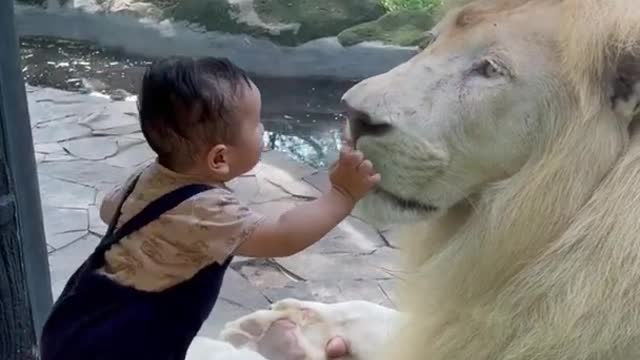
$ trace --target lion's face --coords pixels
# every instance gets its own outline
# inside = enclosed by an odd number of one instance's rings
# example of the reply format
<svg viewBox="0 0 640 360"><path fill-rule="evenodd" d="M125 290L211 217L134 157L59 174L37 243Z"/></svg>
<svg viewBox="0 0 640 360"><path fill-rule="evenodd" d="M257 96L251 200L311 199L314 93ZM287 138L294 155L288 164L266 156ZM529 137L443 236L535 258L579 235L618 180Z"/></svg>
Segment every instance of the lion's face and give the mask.
<svg viewBox="0 0 640 360"><path fill-rule="evenodd" d="M351 110L350 130L357 147L372 161L382 176L380 187L363 201L363 208L381 221L423 218L426 214L445 210L485 189L493 183L511 176L521 168L541 141L542 127L554 105L559 89L554 86L558 66L552 50L554 26L557 20L549 6L539 6L535 9L494 14L482 14L482 18L470 18L463 12L450 13L433 29L434 41L421 53L409 61L383 74L364 80L349 90L342 99Z"/></svg>

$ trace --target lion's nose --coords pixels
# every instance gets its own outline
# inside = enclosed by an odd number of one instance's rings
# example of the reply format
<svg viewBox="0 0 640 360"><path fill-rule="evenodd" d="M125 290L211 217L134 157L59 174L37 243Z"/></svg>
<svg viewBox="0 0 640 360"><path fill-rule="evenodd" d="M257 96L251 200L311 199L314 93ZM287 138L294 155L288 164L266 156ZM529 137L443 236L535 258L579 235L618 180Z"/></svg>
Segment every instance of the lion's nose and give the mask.
<svg viewBox="0 0 640 360"><path fill-rule="evenodd" d="M347 110L350 135L354 145L358 139L364 136L381 136L393 129L391 125L383 122L375 121L367 112L356 109L352 107L345 101L343 103Z"/></svg>

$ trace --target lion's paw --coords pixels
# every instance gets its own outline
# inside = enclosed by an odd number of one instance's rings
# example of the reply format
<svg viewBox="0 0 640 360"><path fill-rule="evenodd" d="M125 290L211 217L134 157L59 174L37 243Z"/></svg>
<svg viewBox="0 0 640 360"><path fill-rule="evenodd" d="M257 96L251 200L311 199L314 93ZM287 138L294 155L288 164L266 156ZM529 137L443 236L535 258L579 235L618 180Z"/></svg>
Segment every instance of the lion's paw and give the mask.
<svg viewBox="0 0 640 360"><path fill-rule="evenodd" d="M258 352L268 359L277 360L302 360L325 359L324 344L313 344L303 333L308 324L318 321L318 317L316 313L302 302L296 300L288 299L273 304L270 310L260 310L231 322L227 323L220 336L222 340L229 342L237 348L247 348Z"/></svg>
<svg viewBox="0 0 640 360"><path fill-rule="evenodd" d="M294 310L307 308L306 302L299 300L291 298L285 298L287 299L280 300L272 304L271 303L270 309L278 311L290 309Z"/></svg>
<svg viewBox="0 0 640 360"><path fill-rule="evenodd" d="M270 310L260 310L237 319L226 324L220 335L220 339L228 342L238 348L245 347L249 347L255 349L255 344L267 331L272 324L279 319L280 314Z"/></svg>

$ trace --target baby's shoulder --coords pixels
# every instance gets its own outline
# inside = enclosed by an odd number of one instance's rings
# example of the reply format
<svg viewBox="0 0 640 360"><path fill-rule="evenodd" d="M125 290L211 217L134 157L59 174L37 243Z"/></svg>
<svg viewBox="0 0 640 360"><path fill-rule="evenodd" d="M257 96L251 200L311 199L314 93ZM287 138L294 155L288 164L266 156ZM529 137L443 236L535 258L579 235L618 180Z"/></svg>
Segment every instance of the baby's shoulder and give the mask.
<svg viewBox="0 0 640 360"><path fill-rule="evenodd" d="M198 194L187 200L182 207L189 209L196 214L200 213L204 216L210 216L215 214L224 215L240 216L251 212L248 206L238 198L234 191L223 185L218 186L213 186L209 189Z"/></svg>
<svg viewBox="0 0 640 360"><path fill-rule="evenodd" d="M222 184L207 184L210 188L195 195L189 200L196 204L208 204L206 205L215 204L221 206L223 206L227 204L240 203L240 200L232 190L226 186Z"/></svg>

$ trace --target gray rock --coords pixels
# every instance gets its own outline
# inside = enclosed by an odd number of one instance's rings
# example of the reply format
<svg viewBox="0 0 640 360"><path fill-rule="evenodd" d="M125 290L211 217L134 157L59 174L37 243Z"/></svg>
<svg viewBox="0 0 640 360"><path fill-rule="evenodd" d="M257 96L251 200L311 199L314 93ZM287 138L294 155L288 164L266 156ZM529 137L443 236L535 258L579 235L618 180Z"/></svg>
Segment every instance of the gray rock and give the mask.
<svg viewBox="0 0 640 360"><path fill-rule="evenodd" d="M40 190L42 194L42 201L45 207L49 206L53 207L85 209L95 201L96 191L94 188L81 184L76 183L69 180L62 180L52 177L56 175L49 173L53 176L40 175L39 180ZM48 164L44 163L39 165L41 167Z"/></svg>
<svg viewBox="0 0 640 360"><path fill-rule="evenodd" d="M269 151L262 154L261 161L262 165L268 165L272 168L277 168L283 170L293 178L299 180L316 172L316 170L310 166L295 160L283 153L276 151Z"/></svg>
<svg viewBox="0 0 640 360"><path fill-rule="evenodd" d="M146 139L140 139L135 136L124 135L126 136L122 136L118 137L117 142L118 148L122 151L134 146L137 145L146 143Z"/></svg>
<svg viewBox="0 0 640 360"><path fill-rule="evenodd" d="M133 124L120 126L108 129L100 130L96 130L92 131L92 134L97 136L100 135L117 135L115 136L124 135L132 135L137 132L140 132L140 125L137 123ZM141 139L144 140L144 138Z"/></svg>
<svg viewBox="0 0 640 360"><path fill-rule="evenodd" d="M87 160L102 160L115 155L118 151L118 147L115 138L111 137L87 137L68 141L61 144L66 151L79 158Z"/></svg>
<svg viewBox="0 0 640 360"><path fill-rule="evenodd" d="M79 9L83 11L91 13L95 13L101 11L102 9L100 5L98 5L99 0L73 0L72 2L74 8Z"/></svg>
<svg viewBox="0 0 640 360"><path fill-rule="evenodd" d="M124 169L106 164L103 162L79 160L80 161L43 163L38 166L38 171L41 176L48 176L87 186L94 186L95 188L103 190L110 189L113 185L118 184L126 180L130 174L131 170ZM48 192L41 190L44 195Z"/></svg>
<svg viewBox="0 0 640 360"><path fill-rule="evenodd" d="M66 106L74 103L76 106L92 104L102 104L110 102L106 99L99 97L92 96L88 97L85 95L54 88L46 87L40 87L27 85L28 98L29 104L44 105Z"/></svg>
<svg viewBox="0 0 640 360"><path fill-rule="evenodd" d="M86 259L95 248L99 242L99 238L93 235L88 234L72 244L60 250L53 252L49 257L49 261L51 280L54 299L58 297L69 278L73 273Z"/></svg>
<svg viewBox="0 0 640 360"><path fill-rule="evenodd" d="M80 231L75 231L60 233L47 234L46 237L47 242L50 246L56 250L62 249L74 243L80 239L88 234L88 230L82 230Z"/></svg>
<svg viewBox="0 0 640 360"><path fill-rule="evenodd" d="M318 298L318 294L309 283L311 282L302 281L298 282L292 282L283 287L269 288L264 289L263 292L268 299L273 303L284 299L291 298L303 301L322 301Z"/></svg>
<svg viewBox="0 0 640 360"><path fill-rule="evenodd" d="M138 124L137 117L136 118L137 111L135 108L135 104L128 102L112 102L110 105L99 112L95 112L83 118L79 123L87 126L94 131L111 129L126 126L130 126Z"/></svg>
<svg viewBox="0 0 640 360"><path fill-rule="evenodd" d="M296 282L292 278L286 275L282 270L265 260L259 260L255 259L250 261L232 263L232 267L238 271L251 285L261 290L279 288L283 288L293 282Z"/></svg>
<svg viewBox="0 0 640 360"><path fill-rule="evenodd" d="M61 124L53 123L47 126L37 127L32 130L33 138L35 143L50 143L87 136L91 134L91 130L87 128L74 123L65 123Z"/></svg>
<svg viewBox="0 0 640 360"><path fill-rule="evenodd" d="M329 174L326 169L322 169L317 171L310 175L304 176L303 180L310 184L323 193L328 192L331 188L331 183L329 179Z"/></svg>
<svg viewBox="0 0 640 360"><path fill-rule="evenodd" d="M43 208L44 225L48 244L58 249L77 239L86 234L88 227L88 214L86 210L82 209L73 209L57 207L46 205ZM76 234L67 236L67 234L80 233L80 235Z"/></svg>
<svg viewBox="0 0 640 360"><path fill-rule="evenodd" d="M312 281L292 283L283 288L274 288L264 290L265 295L273 302L288 298L293 298L305 301L316 301L328 303L332 303L355 300L365 300L385 306L389 307L393 307L394 305L376 280L362 280L340 279L338 280L330 280Z"/></svg>
<svg viewBox="0 0 640 360"><path fill-rule="evenodd" d="M415 49L395 46L381 46L377 44L363 44L346 48L341 45L335 37L314 40L294 48L277 46L273 42L240 34L208 33L195 32L187 23L167 20L160 22L149 22L122 16L98 16L78 11L51 12L39 9L27 9L16 7L16 27L20 36L48 36L60 38L91 41L99 46L117 48L124 52L138 54L151 57L168 56L178 53L187 56L206 56L212 53L229 58L251 73L272 77L330 77L334 79L355 80L385 72L415 55ZM170 1L167 6L174 5Z"/></svg>
<svg viewBox="0 0 640 360"><path fill-rule="evenodd" d="M102 203L107 191L111 190L111 189L113 186L109 189L103 190L98 190L95 201L93 205L99 207Z"/></svg>
<svg viewBox="0 0 640 360"><path fill-rule="evenodd" d="M126 138L129 138L135 140L146 141L146 140L143 133L141 131L138 125L138 130L135 132L127 134Z"/></svg>
<svg viewBox="0 0 640 360"><path fill-rule="evenodd" d="M53 142L55 143L45 143L35 144L34 146L34 150L39 153L46 154L48 154L60 152L64 152L64 150L62 146L58 143Z"/></svg>
<svg viewBox="0 0 640 360"><path fill-rule="evenodd" d="M155 155L149 146L145 143L142 143L126 148L120 150L118 154L105 160L105 163L114 166L125 168L133 168L138 166L143 163L152 159L156 156Z"/></svg>
<svg viewBox="0 0 640 360"><path fill-rule="evenodd" d="M79 120L93 113L101 111L106 104L108 104L108 100L97 97L84 95L76 93L62 92L61 90L51 91L47 89L41 90L35 93L43 96L35 99L30 96L28 100L29 111L32 125L38 125L43 126L52 123L70 123L77 124Z"/></svg>
<svg viewBox="0 0 640 360"><path fill-rule="evenodd" d="M226 323L237 319L240 317L247 315L253 312L253 310L245 308L233 302L223 298L219 298L210 316L204 323L198 335L213 338L218 338L220 332Z"/></svg>
<svg viewBox="0 0 640 360"><path fill-rule="evenodd" d="M228 184L240 200L248 204L258 204L278 200L283 200L291 197L291 195L280 188L267 181L263 177L255 176L246 176L235 179Z"/></svg>
<svg viewBox="0 0 640 360"><path fill-rule="evenodd" d="M261 162L254 171L257 177L264 179L280 188L291 195L306 198L315 198L321 195L319 191L308 183L302 180L303 177L313 174L316 170L309 166L295 161L284 154L274 151L270 151L263 154Z"/></svg>
<svg viewBox="0 0 640 360"><path fill-rule="evenodd" d="M27 5L38 6L43 7L47 4L47 0L14 0L18 3L24 4Z"/></svg>
<svg viewBox="0 0 640 360"><path fill-rule="evenodd" d="M330 280L343 280L347 279L356 280L381 280L393 278L393 267L394 263L389 255L390 254L380 253L376 252L370 255L336 254L321 254L308 251L304 251L293 256L289 257L276 259L277 262L285 268L304 279L309 281Z"/></svg>
<svg viewBox="0 0 640 360"><path fill-rule="evenodd" d="M298 178L295 177L285 169L272 166L264 163L261 168L263 171L256 176L280 188L290 195L298 197L312 199L321 196L321 193L314 187Z"/></svg>
<svg viewBox="0 0 640 360"><path fill-rule="evenodd" d="M131 94L125 90L123 89L114 89L110 95L110 99L114 101L124 101L127 97L131 96ZM154 5L145 3L135 3L130 6L129 9L133 9L137 8L143 10L141 9L150 8L155 8Z"/></svg>
<svg viewBox="0 0 640 360"><path fill-rule="evenodd" d="M35 156L36 163L39 163L45 160L46 155L42 153L38 153L36 152L34 156Z"/></svg>
<svg viewBox="0 0 640 360"><path fill-rule="evenodd" d="M44 155L43 163L44 162L65 162L77 160L75 157L69 154L64 151L60 152L58 152Z"/></svg>
<svg viewBox="0 0 640 360"><path fill-rule="evenodd" d="M220 297L233 302L247 309L256 310L264 309L268 307L269 303L267 300L252 284L233 269L229 269L226 273L222 288L221 287Z"/></svg>
<svg viewBox="0 0 640 360"><path fill-rule="evenodd" d="M367 41L380 41L384 43L405 46L417 46L427 38L426 32L432 28L435 22L432 9L426 9L418 10L412 9L410 10L402 10L387 14L374 21L360 24L345 30L338 35L339 41L345 46L350 46Z"/></svg>
<svg viewBox="0 0 640 360"><path fill-rule="evenodd" d="M378 285L385 295L389 300L392 305L392 307L397 308L399 304L399 300L396 289L396 282L401 280L382 280L378 281Z"/></svg>
<svg viewBox="0 0 640 360"><path fill-rule="evenodd" d="M88 208L89 226L89 231L94 234L102 236L107 232L108 225L103 222L100 216L99 210L99 206L92 205Z"/></svg>
<svg viewBox="0 0 640 360"><path fill-rule="evenodd" d="M377 0L325 0L321 2L314 0L263 0L259 1L251 0L183 0L175 2L175 7L167 11L175 19L201 24L206 30L246 34L270 39L277 43L290 46L304 43L310 40L336 35L343 30L358 24L374 20L378 18L384 14L384 9Z"/></svg>
<svg viewBox="0 0 640 360"><path fill-rule="evenodd" d="M240 201L245 203L249 203L259 194L260 190L257 178L254 176L247 176L234 179L227 184L234 192Z"/></svg>
<svg viewBox="0 0 640 360"><path fill-rule="evenodd" d="M105 83L105 82L99 79L95 78L82 78L81 80L82 86L82 90L83 92L88 94L93 92L96 93L100 93L108 89L108 87Z"/></svg>
<svg viewBox="0 0 640 360"><path fill-rule="evenodd" d="M307 249L307 251L323 254L338 254L342 253L357 254L362 254L371 253L377 249L386 245L385 241L374 228L358 219L353 217L349 217L333 229L321 240Z"/></svg>
<svg viewBox="0 0 640 360"><path fill-rule="evenodd" d="M114 14L131 16L137 18L141 18L162 19L163 15L163 11L153 4L145 2L140 2L129 0L115 0L109 2L110 6L107 11ZM120 100L124 100L125 96Z"/></svg>
<svg viewBox="0 0 640 360"><path fill-rule="evenodd" d="M401 248L401 241L400 237L402 229L400 225L391 225L381 231L381 234L387 243L396 248Z"/></svg>

